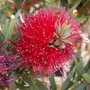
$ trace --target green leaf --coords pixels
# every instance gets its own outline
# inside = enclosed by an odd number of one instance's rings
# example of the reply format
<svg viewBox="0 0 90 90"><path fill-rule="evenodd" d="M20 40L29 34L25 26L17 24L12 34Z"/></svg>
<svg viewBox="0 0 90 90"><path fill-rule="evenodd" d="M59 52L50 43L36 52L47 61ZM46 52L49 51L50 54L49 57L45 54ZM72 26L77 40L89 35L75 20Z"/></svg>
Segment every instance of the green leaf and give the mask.
<svg viewBox="0 0 90 90"><path fill-rule="evenodd" d="M62 86L66 88L62 88L62 90L66 90L67 87L67 90L71 87L73 86L74 82L70 81L67 83L70 83L66 86Z"/></svg>
<svg viewBox="0 0 90 90"><path fill-rule="evenodd" d="M68 0L61 0L61 5L63 6L67 6L68 2Z"/></svg>
<svg viewBox="0 0 90 90"><path fill-rule="evenodd" d="M85 87L86 89L86 84L87 83L83 82L77 85L77 86L72 89L73 90L86 90Z"/></svg>
<svg viewBox="0 0 90 90"><path fill-rule="evenodd" d="M24 85L22 84L20 85L16 83L14 86L15 88L15 90L19 89L20 90L34 90L29 87L24 87Z"/></svg>
<svg viewBox="0 0 90 90"><path fill-rule="evenodd" d="M45 0L46 4L50 6L56 6L56 4L57 0Z"/></svg>
<svg viewBox="0 0 90 90"><path fill-rule="evenodd" d="M43 85L43 83L34 78L28 74L28 72L25 72L23 73L22 80L19 80L20 82L16 83L15 88L19 88L20 90L49 90L47 88L45 85ZM23 81L22 80L23 80ZM22 82L21 82L22 81Z"/></svg>
<svg viewBox="0 0 90 90"><path fill-rule="evenodd" d="M78 75L78 77L80 77L81 78L83 73L85 72L84 69L83 61L80 59L76 60L75 59L76 71Z"/></svg>
<svg viewBox="0 0 90 90"><path fill-rule="evenodd" d="M87 9L90 5L90 0L82 0L82 4L81 2L82 6L79 8L78 12L79 10L79 15L83 15L81 14L86 15L88 11L87 10Z"/></svg>
<svg viewBox="0 0 90 90"><path fill-rule="evenodd" d="M14 19L9 20L11 21L7 21L5 25L6 25L6 28L4 29L3 30L4 37L7 39L10 38L14 27L15 21Z"/></svg>
<svg viewBox="0 0 90 90"><path fill-rule="evenodd" d="M15 16L15 18L11 18L10 20L6 20L5 25L3 25L2 32L5 38L6 39L10 38L12 34L14 27L15 24L19 16L19 12L21 11L18 11Z"/></svg>
<svg viewBox="0 0 90 90"><path fill-rule="evenodd" d="M31 90L48 90L44 84L43 86L43 83L39 81L38 80L33 78L34 77L27 77L25 78L27 83L31 86L29 87L33 89Z"/></svg>
<svg viewBox="0 0 90 90"><path fill-rule="evenodd" d="M83 79L84 78L86 82L90 84L90 74L86 73L84 73L83 75Z"/></svg>
<svg viewBox="0 0 90 90"><path fill-rule="evenodd" d="M41 0L41 1L45 3L45 0Z"/></svg>
<svg viewBox="0 0 90 90"><path fill-rule="evenodd" d="M46 86L44 85L43 84L43 83L37 80L37 85L39 89L40 90L48 90Z"/></svg>
<svg viewBox="0 0 90 90"><path fill-rule="evenodd" d="M20 84L16 83L15 86L15 90L18 88L18 89L23 90L49 90L46 88L47 87L43 85L42 82L41 82L37 80L36 79L36 83L33 83L29 77L30 82L29 80L30 83L28 84L30 84L27 88L24 84Z"/></svg>
<svg viewBox="0 0 90 90"><path fill-rule="evenodd" d="M22 0L14 0L17 8L20 9L22 8L21 3L22 5Z"/></svg>
<svg viewBox="0 0 90 90"><path fill-rule="evenodd" d="M68 74L67 78L64 83L62 87L62 90L68 90L70 87L71 85L72 87L73 83L71 80L72 79L74 75L76 70L76 66L74 66L70 72Z"/></svg>
<svg viewBox="0 0 90 90"><path fill-rule="evenodd" d="M56 0L45 0L48 4L52 4L56 3Z"/></svg>
<svg viewBox="0 0 90 90"><path fill-rule="evenodd" d="M56 90L56 85L55 80L53 75L52 75L49 80L50 80L51 88L52 90Z"/></svg>
<svg viewBox="0 0 90 90"><path fill-rule="evenodd" d="M90 60L89 60L86 65L84 69L85 69L86 73L90 68Z"/></svg>
<svg viewBox="0 0 90 90"><path fill-rule="evenodd" d="M0 32L0 44L4 41L4 37L1 31Z"/></svg>
<svg viewBox="0 0 90 90"><path fill-rule="evenodd" d="M76 0L76 1L73 6L73 4L72 3L72 7L68 10L72 12L72 11L76 9L81 2L83 0ZM70 6L70 5L69 4L69 6Z"/></svg>
<svg viewBox="0 0 90 90"><path fill-rule="evenodd" d="M1 11L8 8L10 5L8 4L4 4L4 5L0 7L0 11Z"/></svg>

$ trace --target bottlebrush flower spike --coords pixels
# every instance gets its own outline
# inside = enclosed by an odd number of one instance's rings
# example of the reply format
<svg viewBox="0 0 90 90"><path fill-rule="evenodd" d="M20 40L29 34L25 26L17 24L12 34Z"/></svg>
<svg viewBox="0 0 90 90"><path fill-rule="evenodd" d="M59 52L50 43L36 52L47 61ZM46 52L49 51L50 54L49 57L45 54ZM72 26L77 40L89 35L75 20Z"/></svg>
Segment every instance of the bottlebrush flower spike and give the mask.
<svg viewBox="0 0 90 90"><path fill-rule="evenodd" d="M22 19L18 21L18 26L20 30L21 34L18 41L14 44L15 49L16 53L22 56L22 60L23 66L25 66L28 68L32 68L35 73L39 72L41 74L47 74L54 73L58 68L62 68L65 62L69 62L74 57L74 53L73 48L74 50L74 45L73 41L79 37L80 36L80 32L79 27L80 29L80 24L76 21L72 19L66 11L65 9L62 9L60 13L56 10L50 9L41 9L35 14L30 14L27 16L22 16Z"/></svg>
<svg viewBox="0 0 90 90"><path fill-rule="evenodd" d="M25 16L21 17L24 19L19 21L21 22L18 23L18 25L23 35L25 35L31 38L36 39L43 42L43 43L46 42L44 43L48 42L47 43L51 41L52 40L54 36L55 28L54 29L55 22L57 18L57 11L55 11L51 9L47 10L39 10L37 15L30 14L30 15L23 17Z"/></svg>
<svg viewBox="0 0 90 90"><path fill-rule="evenodd" d="M9 81L11 78L10 79L9 75L15 68L15 63L16 65L15 61L15 57L12 55L6 55L0 54L0 89L2 87L6 87L4 86L8 87L9 83Z"/></svg>
<svg viewBox="0 0 90 90"><path fill-rule="evenodd" d="M1 74L0 72L0 88L4 87L5 85L7 88L8 84L8 76L7 78L6 74Z"/></svg>

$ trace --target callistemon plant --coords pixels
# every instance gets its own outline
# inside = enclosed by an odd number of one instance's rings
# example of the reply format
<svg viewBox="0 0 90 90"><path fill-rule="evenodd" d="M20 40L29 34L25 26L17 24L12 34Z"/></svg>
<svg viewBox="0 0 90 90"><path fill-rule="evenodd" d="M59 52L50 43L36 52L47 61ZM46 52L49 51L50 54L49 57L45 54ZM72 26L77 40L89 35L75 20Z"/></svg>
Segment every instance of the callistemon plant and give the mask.
<svg viewBox="0 0 90 90"><path fill-rule="evenodd" d="M10 75L15 68L16 63L15 58L13 55L7 54L9 55L0 54L0 88L3 87L7 86L8 87L11 80L12 82L13 78L10 78L9 73Z"/></svg>
<svg viewBox="0 0 90 90"><path fill-rule="evenodd" d="M79 37L81 32L80 31L80 23L71 18L67 11L64 8L59 11L55 9L51 9L51 8L49 9L41 9L35 13L33 14L31 14L31 13L26 16L24 15L20 15L20 19L17 24L19 28L20 32L20 34L19 38L17 42L15 42L14 46L16 54L20 55L22 59L22 67L24 67L28 69L31 68L35 74L40 74L49 75L53 73L59 69L62 68L63 71L65 63L70 62L71 62L72 59L75 58L75 52L74 54L75 44L75 40Z"/></svg>

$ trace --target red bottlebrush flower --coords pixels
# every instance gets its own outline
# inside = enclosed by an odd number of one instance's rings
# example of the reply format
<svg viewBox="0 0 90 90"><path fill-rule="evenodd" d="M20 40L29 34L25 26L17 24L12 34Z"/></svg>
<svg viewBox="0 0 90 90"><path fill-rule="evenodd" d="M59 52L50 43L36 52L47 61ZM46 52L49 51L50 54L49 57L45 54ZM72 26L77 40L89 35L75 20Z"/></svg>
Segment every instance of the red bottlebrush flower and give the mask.
<svg viewBox="0 0 90 90"><path fill-rule="evenodd" d="M66 11L65 9L62 9L60 13L60 15L57 10L47 9L41 9L43 10L39 10L36 14L30 14L27 16L22 16L20 22L19 20L18 26L20 29L21 35L19 38L19 39L14 46L16 50L16 53L22 56L22 61L23 65L30 68L31 67L35 73L39 72L40 73L47 74L54 73L57 69L61 67L61 69L63 64L64 66L64 63L69 61L74 57L74 53L73 48L74 50L74 45L73 41L80 36L80 32L79 28L80 24L76 21L72 19Z"/></svg>
<svg viewBox="0 0 90 90"><path fill-rule="evenodd" d="M38 14L37 15L33 15L31 14L25 17L23 17L23 21L21 20L18 24L19 27L23 35L25 35L31 38L36 39L43 42L44 44L44 42L47 43L51 41L55 35L54 34L55 30L54 26L57 18L57 11L52 10L50 9L51 10L46 11L48 10L42 10L38 11Z"/></svg>

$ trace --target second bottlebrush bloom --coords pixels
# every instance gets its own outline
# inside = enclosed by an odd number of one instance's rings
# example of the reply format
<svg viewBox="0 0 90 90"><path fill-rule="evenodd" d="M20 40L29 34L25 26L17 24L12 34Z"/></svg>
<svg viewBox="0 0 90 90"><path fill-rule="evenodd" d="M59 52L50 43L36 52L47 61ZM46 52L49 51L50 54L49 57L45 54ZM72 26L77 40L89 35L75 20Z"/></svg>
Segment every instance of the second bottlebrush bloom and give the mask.
<svg viewBox="0 0 90 90"><path fill-rule="evenodd" d="M75 41L79 36L80 38L80 26L79 22L78 22L71 18L67 11L65 9L61 9L61 11L56 10L52 9L42 9L37 12L33 14L30 14L26 16L22 16L18 23L18 26L20 30L20 34L19 38L15 44L14 43L15 52L22 57L22 61L21 59L23 66L25 66L27 68L32 68L34 72L34 73L47 74L54 73L57 69L61 68L63 69L64 62L65 63L71 61L74 57Z"/></svg>
<svg viewBox="0 0 90 90"><path fill-rule="evenodd" d="M0 88L4 87L4 86L8 87L11 80L12 82L13 78L9 76L16 67L15 68L16 64L16 57L10 54L6 55L0 53Z"/></svg>

